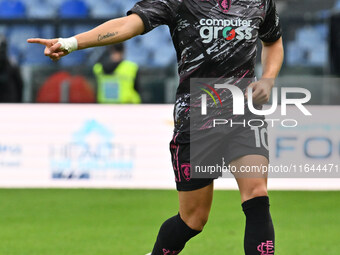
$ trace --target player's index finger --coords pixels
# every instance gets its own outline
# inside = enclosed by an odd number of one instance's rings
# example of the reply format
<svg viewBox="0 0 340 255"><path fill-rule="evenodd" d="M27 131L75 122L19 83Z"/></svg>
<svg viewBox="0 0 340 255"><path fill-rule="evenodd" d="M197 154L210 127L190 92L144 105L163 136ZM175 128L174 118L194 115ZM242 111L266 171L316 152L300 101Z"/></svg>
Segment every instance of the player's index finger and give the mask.
<svg viewBox="0 0 340 255"><path fill-rule="evenodd" d="M36 38L30 38L32 39L28 39L27 42L30 43L36 43L41 44L46 46L47 45L47 41L46 39Z"/></svg>

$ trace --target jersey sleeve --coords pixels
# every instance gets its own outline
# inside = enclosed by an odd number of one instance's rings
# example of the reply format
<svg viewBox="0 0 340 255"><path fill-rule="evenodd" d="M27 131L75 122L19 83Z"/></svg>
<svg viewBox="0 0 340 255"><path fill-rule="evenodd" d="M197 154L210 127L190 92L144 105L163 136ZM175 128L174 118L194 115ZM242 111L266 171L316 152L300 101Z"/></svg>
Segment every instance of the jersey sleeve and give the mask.
<svg viewBox="0 0 340 255"><path fill-rule="evenodd" d="M276 7L274 0L268 0L267 3L266 13L265 18L259 29L259 37L262 41L270 43L270 42L274 42L279 39L282 35L282 31L279 17L277 12Z"/></svg>
<svg viewBox="0 0 340 255"><path fill-rule="evenodd" d="M134 13L140 16L144 24L145 28L144 34L148 32L161 25L171 25L177 15L177 11L180 0L143 0L136 3L132 9L127 12L127 16Z"/></svg>

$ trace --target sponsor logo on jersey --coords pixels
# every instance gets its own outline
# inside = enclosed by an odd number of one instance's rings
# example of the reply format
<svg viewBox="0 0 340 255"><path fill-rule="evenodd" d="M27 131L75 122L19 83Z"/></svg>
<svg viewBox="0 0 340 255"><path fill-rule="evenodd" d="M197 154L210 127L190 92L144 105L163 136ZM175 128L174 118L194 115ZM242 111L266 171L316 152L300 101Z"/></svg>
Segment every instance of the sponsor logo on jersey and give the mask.
<svg viewBox="0 0 340 255"><path fill-rule="evenodd" d="M200 30L200 35L203 40L203 43L211 43L214 39L223 38L228 41L235 40L248 40L252 38L252 33L253 29L251 26L251 20L243 20L239 18L234 20L228 19L201 19L200 22L201 27Z"/></svg>
<svg viewBox="0 0 340 255"><path fill-rule="evenodd" d="M222 11L223 13L227 13L229 11L231 4L231 0L217 0L219 7Z"/></svg>

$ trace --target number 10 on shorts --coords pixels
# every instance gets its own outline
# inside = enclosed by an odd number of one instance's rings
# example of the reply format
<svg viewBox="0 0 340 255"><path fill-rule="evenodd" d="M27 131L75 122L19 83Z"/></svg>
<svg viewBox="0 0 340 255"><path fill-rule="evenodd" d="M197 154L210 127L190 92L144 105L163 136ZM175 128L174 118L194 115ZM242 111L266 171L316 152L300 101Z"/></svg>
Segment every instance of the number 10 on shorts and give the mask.
<svg viewBox="0 0 340 255"><path fill-rule="evenodd" d="M268 133L267 128L261 127L253 127L252 125L251 130L253 130L255 134L255 139L256 147L258 148L262 147L262 146L268 150L268 141L267 136L268 138Z"/></svg>

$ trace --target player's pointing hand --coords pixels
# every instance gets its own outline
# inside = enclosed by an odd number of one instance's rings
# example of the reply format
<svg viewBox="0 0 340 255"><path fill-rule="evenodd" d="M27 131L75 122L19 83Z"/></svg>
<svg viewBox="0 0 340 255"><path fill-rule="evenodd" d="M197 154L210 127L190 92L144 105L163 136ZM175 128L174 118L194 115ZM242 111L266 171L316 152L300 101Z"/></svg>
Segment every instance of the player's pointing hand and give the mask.
<svg viewBox="0 0 340 255"><path fill-rule="evenodd" d="M77 41L73 36L72 38L64 39L61 38L57 39L46 39L36 38L28 39L27 42L30 43L34 43L41 44L45 46L44 54L52 59L52 60L57 61L62 57L66 56L67 55L71 52L77 49Z"/></svg>
<svg viewBox="0 0 340 255"><path fill-rule="evenodd" d="M28 44L29 43L35 43L40 44L46 46L44 52L45 56L47 56L51 58L53 60L58 60L65 54L60 48L60 43L58 43L58 39L45 39L37 38L27 39Z"/></svg>

